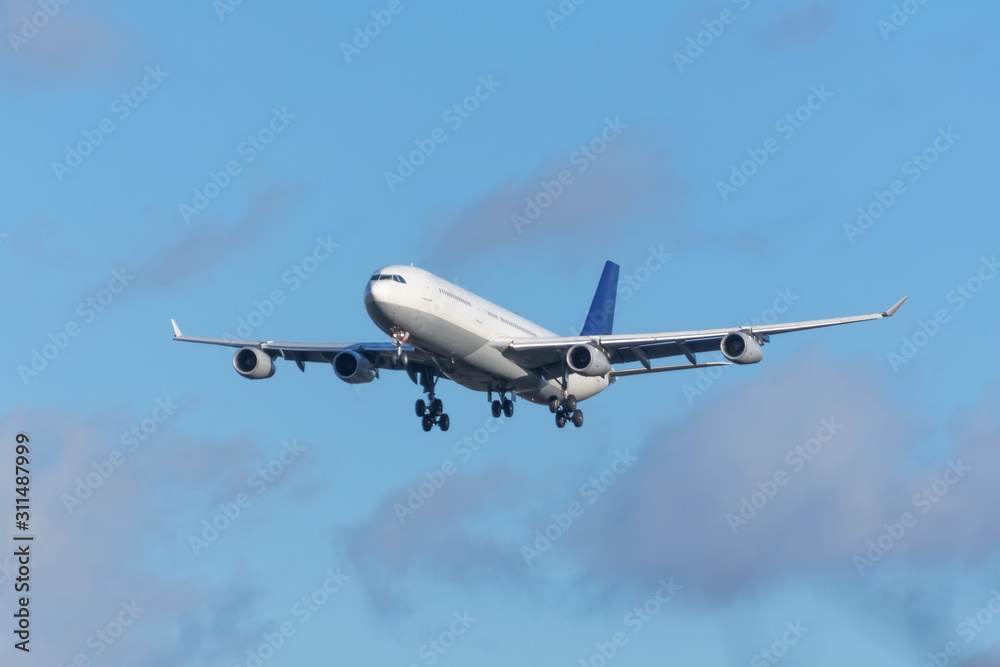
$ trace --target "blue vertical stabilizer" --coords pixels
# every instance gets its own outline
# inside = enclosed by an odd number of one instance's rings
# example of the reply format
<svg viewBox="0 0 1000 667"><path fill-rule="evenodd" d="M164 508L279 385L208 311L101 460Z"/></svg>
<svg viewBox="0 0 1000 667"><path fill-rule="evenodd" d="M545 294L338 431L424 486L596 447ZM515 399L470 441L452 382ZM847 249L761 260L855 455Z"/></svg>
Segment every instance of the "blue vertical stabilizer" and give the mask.
<svg viewBox="0 0 1000 667"><path fill-rule="evenodd" d="M607 260L587 316L581 332L582 336L601 335L607 335L612 333L619 274L619 265Z"/></svg>

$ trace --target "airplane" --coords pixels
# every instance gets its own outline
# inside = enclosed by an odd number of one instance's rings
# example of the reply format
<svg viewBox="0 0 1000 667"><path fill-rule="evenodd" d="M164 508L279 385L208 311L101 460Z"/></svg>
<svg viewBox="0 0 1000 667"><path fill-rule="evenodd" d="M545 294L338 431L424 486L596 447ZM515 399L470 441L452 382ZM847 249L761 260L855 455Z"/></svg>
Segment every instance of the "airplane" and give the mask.
<svg viewBox="0 0 1000 667"><path fill-rule="evenodd" d="M908 298L904 297L886 311L874 314L790 323L642 334L612 334L620 266L607 260L579 336L561 336L425 270L411 266L391 265L374 271L364 289L364 306L373 323L390 337L390 341L353 343L308 343L210 338L184 335L173 318L174 340L236 347L232 365L241 376L253 380L273 377L277 357L293 361L303 373L307 362L330 363L338 379L351 384L368 383L379 377L382 370L403 370L428 396L416 401L415 410L424 431L449 429L450 419L436 393L437 380L444 377L470 389L486 393L493 417L512 417L517 396L537 404L547 404L559 429L569 422L580 428L584 418L578 403L605 390L619 378L641 374L759 363L771 335L877 319L893 316ZM688 363L654 367L650 360L683 356ZM697 354L719 351L727 361L697 361ZM628 368L615 368L621 364L639 364Z"/></svg>

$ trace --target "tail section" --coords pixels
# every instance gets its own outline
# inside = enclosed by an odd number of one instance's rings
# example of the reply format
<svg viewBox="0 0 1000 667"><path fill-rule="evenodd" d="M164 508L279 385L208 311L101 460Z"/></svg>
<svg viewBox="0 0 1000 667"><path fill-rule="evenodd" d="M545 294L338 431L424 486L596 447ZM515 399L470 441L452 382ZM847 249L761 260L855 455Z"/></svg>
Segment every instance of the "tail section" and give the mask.
<svg viewBox="0 0 1000 667"><path fill-rule="evenodd" d="M612 333L620 266L608 260L605 266L580 335L586 336L599 335L607 335Z"/></svg>

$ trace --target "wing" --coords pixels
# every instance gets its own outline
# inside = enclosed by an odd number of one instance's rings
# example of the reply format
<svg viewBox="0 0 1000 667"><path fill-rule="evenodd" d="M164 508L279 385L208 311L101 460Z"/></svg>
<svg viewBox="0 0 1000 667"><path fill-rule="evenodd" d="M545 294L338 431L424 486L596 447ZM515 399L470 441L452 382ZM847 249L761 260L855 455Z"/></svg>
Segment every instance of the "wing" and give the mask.
<svg viewBox="0 0 1000 667"><path fill-rule="evenodd" d="M908 297L904 297L885 312L866 315L779 324L643 334L604 335L542 338L537 337L497 338L491 343L506 356L526 368L549 367L554 375L554 368L564 366L566 351L573 345L587 343L600 347L606 352L612 364L638 362L643 365L641 369L613 370L612 375L625 375L640 373L703 367L695 361L698 353L719 350L724 336L734 332L746 332L766 342L770 335L827 327L890 317L895 314ZM653 368L648 360L684 354L691 365Z"/></svg>
<svg viewBox="0 0 1000 667"><path fill-rule="evenodd" d="M430 364L436 362L431 356L409 345L403 344L401 351L397 351L396 345L390 342L328 343L285 342L203 337L183 335L176 322L172 318L171 322L174 332L174 340L241 348L246 347L257 348L267 353L273 358L278 356L293 361L304 372L304 362L330 363L340 352L353 351L363 356L378 368L384 368L392 370L405 370L411 363Z"/></svg>

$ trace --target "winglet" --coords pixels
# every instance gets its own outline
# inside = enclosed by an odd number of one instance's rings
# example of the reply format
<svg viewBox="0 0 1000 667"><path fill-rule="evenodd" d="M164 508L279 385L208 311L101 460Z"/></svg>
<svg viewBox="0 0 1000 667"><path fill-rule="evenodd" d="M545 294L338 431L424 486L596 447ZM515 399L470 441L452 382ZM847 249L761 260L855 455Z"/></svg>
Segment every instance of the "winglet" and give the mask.
<svg viewBox="0 0 1000 667"><path fill-rule="evenodd" d="M894 315L908 298L909 297L905 296L891 307L891 308L881 314L884 317L890 317Z"/></svg>
<svg viewBox="0 0 1000 667"><path fill-rule="evenodd" d="M178 325L175 320L171 318L171 322L173 329L175 337L181 337L182 333Z"/></svg>
<svg viewBox="0 0 1000 667"><path fill-rule="evenodd" d="M616 295L618 286L619 265L607 260L580 335L584 336L607 335L612 333L615 308Z"/></svg>

